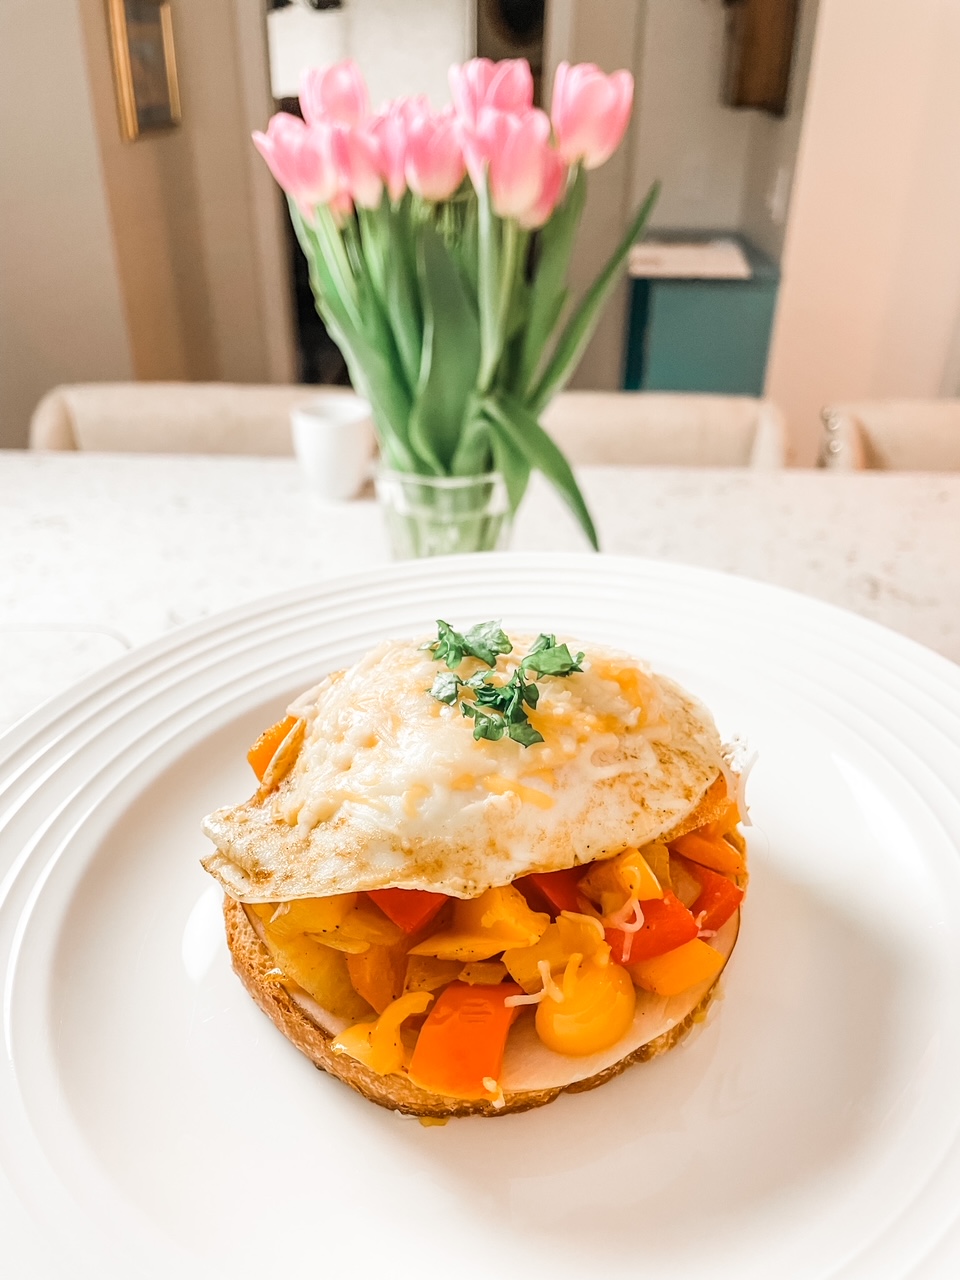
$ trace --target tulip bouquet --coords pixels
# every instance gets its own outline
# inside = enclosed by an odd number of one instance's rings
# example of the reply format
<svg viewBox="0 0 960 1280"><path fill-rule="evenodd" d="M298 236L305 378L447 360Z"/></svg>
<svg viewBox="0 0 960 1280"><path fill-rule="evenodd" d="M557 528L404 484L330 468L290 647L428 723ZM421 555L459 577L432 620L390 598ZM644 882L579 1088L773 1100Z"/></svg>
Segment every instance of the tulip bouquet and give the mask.
<svg viewBox="0 0 960 1280"><path fill-rule="evenodd" d="M425 98L397 99L371 115L366 85L351 61L303 74L300 97L303 119L281 112L253 139L287 197L297 235L307 258L317 308L347 362L354 384L371 402L384 465L393 472L440 484L436 505L467 501L461 481L500 473L511 513L520 505L532 469L540 469L566 499L595 547L594 524L566 459L539 423L541 412L574 370L630 248L641 232L657 192L651 191L602 273L578 303L571 307L565 280L586 193L586 172L607 161L624 136L632 105L633 79L625 70L606 76L593 65L558 66L549 116L533 106L533 79L527 62L477 59L450 69L452 105L435 111Z"/></svg>

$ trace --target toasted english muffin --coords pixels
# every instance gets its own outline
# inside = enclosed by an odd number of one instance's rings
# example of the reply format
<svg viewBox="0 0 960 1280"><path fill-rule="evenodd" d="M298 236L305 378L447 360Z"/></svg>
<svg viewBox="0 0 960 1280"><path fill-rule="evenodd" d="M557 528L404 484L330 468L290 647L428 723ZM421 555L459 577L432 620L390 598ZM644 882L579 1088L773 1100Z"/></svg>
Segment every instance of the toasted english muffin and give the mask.
<svg viewBox="0 0 960 1280"><path fill-rule="evenodd" d="M510 1087L510 1076L502 1077L502 1102L448 1098L426 1091L401 1074L379 1075L348 1054L333 1052L331 1024L339 1029L339 1022L295 985L278 981L275 963L258 932L256 919L249 916L244 905L226 895L224 902L226 933L234 969L258 1006L273 1022L281 1033L319 1068L331 1074L377 1105L400 1113L425 1118L445 1119L469 1116L499 1116L528 1110L551 1103L564 1092L576 1093L598 1087L636 1063L646 1062L676 1046L705 1015L714 997L720 978L713 981L705 990L693 992L654 1035L624 1051L615 1060L588 1075L551 1084L539 1083L544 1070L550 1071L549 1052L525 1038L525 1049L536 1061L519 1064L514 1073L515 1087ZM738 913L726 941L729 955L735 943L740 920ZM528 1079L538 1079L538 1087L524 1088L524 1065Z"/></svg>

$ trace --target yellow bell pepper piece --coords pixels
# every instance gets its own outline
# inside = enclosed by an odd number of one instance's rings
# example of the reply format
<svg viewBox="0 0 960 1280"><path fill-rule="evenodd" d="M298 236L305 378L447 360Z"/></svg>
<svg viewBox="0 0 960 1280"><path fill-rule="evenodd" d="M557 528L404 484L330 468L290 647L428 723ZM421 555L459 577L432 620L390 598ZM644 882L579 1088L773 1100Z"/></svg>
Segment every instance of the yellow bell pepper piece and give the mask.
<svg viewBox="0 0 960 1280"><path fill-rule="evenodd" d="M505 966L499 961L492 961L488 960L468 963L463 967L458 976L458 980L469 985L496 985L503 981L508 975Z"/></svg>
<svg viewBox="0 0 960 1280"><path fill-rule="evenodd" d="M356 904L357 893L349 893L330 897L301 899L285 902L255 905L254 910L278 939L290 938L304 933L321 934L337 928Z"/></svg>
<svg viewBox="0 0 960 1280"><path fill-rule="evenodd" d="M663 898L664 892L658 879L652 870L643 853L636 849L627 849L614 860L619 875L630 896L641 901ZM669 856L666 846L660 846L668 860Z"/></svg>
<svg viewBox="0 0 960 1280"><path fill-rule="evenodd" d="M537 943L532 946L512 949L504 952L503 961L509 973L528 995L538 992L543 984L539 964L546 960L552 973L564 971L572 954L576 953L604 964L609 956L609 947L604 938L603 926L595 918L572 912L561 912L556 922L548 926Z"/></svg>
<svg viewBox="0 0 960 1280"><path fill-rule="evenodd" d="M345 957L339 952L304 934L289 938L278 938L268 926L264 931L264 941L272 959L280 971L277 979L282 983L285 978L300 987L316 1000L321 1006L337 1016L353 1020L367 1016L371 1007L356 991L351 982Z"/></svg>
<svg viewBox="0 0 960 1280"><path fill-rule="evenodd" d="M405 936L402 929L387 918L378 908L355 893L320 899L306 899L276 904L256 904L251 907L263 922L268 933L280 944L305 936L313 937L335 950L355 954L366 952L371 945L391 947L401 942Z"/></svg>
<svg viewBox="0 0 960 1280"><path fill-rule="evenodd" d="M411 955L432 956L442 959L469 962L488 959L511 947L531 946L536 943L551 922L548 913L534 912L518 890L512 886L489 888L476 899L455 902L451 928L426 939L410 950Z"/></svg>
<svg viewBox="0 0 960 1280"><path fill-rule="evenodd" d="M404 986L404 991L434 991L457 979L463 967L458 960L440 960L434 956L408 956Z"/></svg>
<svg viewBox="0 0 960 1280"><path fill-rule="evenodd" d="M406 1018L425 1012L433 1000L433 996L425 991L406 994L393 1001L374 1022L360 1023L345 1030L332 1040L331 1047L334 1052L345 1053L361 1062L377 1074L384 1075L399 1073L407 1063L408 1055L401 1038L400 1029Z"/></svg>
<svg viewBox="0 0 960 1280"><path fill-rule="evenodd" d="M694 939L670 951L630 966L630 973L635 983L644 989L666 997L677 995L695 985L717 976L724 967L724 957L701 939Z"/></svg>
<svg viewBox="0 0 960 1280"><path fill-rule="evenodd" d="M521 892L511 885L488 889L477 898L457 902L454 909L454 926L465 933L480 929L495 931L510 939L508 944L519 945L528 939L532 942L540 937L550 920L548 913L532 911Z"/></svg>
<svg viewBox="0 0 960 1280"><path fill-rule="evenodd" d="M579 881L579 888L589 899L597 905L603 915L610 915L620 910L632 897L641 901L663 897L663 888L640 851L634 848L628 848L613 858L594 863Z"/></svg>
<svg viewBox="0 0 960 1280"><path fill-rule="evenodd" d="M360 899L350 912L345 916L335 932L341 939L361 941L368 944L391 947L403 941L405 937L404 931L385 916L377 907L367 900ZM334 941L330 939L330 945L337 945Z"/></svg>

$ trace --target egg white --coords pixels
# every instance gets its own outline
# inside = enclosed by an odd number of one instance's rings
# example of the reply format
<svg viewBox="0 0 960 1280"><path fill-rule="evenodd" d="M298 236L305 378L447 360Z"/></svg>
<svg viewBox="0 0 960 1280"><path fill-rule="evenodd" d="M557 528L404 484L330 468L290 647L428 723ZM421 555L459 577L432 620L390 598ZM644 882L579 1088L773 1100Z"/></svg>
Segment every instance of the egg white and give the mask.
<svg viewBox="0 0 960 1280"><path fill-rule="evenodd" d="M204 820L204 830L217 847L203 863L233 897L246 902L278 901L394 886L435 890L466 899L529 872L556 870L610 856L629 846L642 846L684 823L723 768L722 744L709 712L683 689L624 654L587 644L583 671L566 677L536 677L541 699L529 717L545 740L527 748L509 739L474 740L473 721L429 693L440 665L418 640L384 642L353 667L331 676L296 700L289 712L306 722L296 761L276 787L238 806L219 809ZM509 679L531 638L514 636L514 652L497 660L498 679ZM482 667L476 659L466 659L457 672L464 678Z"/></svg>

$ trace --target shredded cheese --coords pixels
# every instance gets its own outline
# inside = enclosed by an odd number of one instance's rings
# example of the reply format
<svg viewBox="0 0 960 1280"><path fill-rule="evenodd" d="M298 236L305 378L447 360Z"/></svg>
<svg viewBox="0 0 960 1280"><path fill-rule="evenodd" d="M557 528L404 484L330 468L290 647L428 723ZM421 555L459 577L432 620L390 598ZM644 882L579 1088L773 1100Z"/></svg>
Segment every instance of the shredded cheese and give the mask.
<svg viewBox="0 0 960 1280"><path fill-rule="evenodd" d="M747 760L743 766L737 780L736 797L736 805L743 825L748 826L753 825L746 805L745 794L746 781L758 757L758 753L754 752Z"/></svg>
<svg viewBox="0 0 960 1280"><path fill-rule="evenodd" d="M627 934L637 933L644 925L644 916L639 900L635 897L631 897L618 911L602 918L603 924Z"/></svg>
<svg viewBox="0 0 960 1280"><path fill-rule="evenodd" d="M543 993L553 1000L557 1003L562 1003L564 998L563 992L553 979L549 961L545 960L539 960L537 967L543 983Z"/></svg>
<svg viewBox="0 0 960 1280"><path fill-rule="evenodd" d="M510 1008L538 1004L543 1000L546 994L544 987L540 991L532 994L521 994L505 997L504 1002L505 1007Z"/></svg>
<svg viewBox="0 0 960 1280"><path fill-rule="evenodd" d="M505 1101L502 1089L498 1082L493 1077L484 1077L482 1081L484 1089L493 1096L489 1100L494 1109L500 1109L505 1105Z"/></svg>
<svg viewBox="0 0 960 1280"><path fill-rule="evenodd" d="M418 814L421 801L430 794L430 787L421 783L414 783L404 795L404 808L408 817L415 818Z"/></svg>
<svg viewBox="0 0 960 1280"><path fill-rule="evenodd" d="M555 802L552 797L537 789L507 778L499 774L489 774L482 778L482 785L491 793L500 795L515 794L523 803L527 803L544 810L552 808Z"/></svg>

